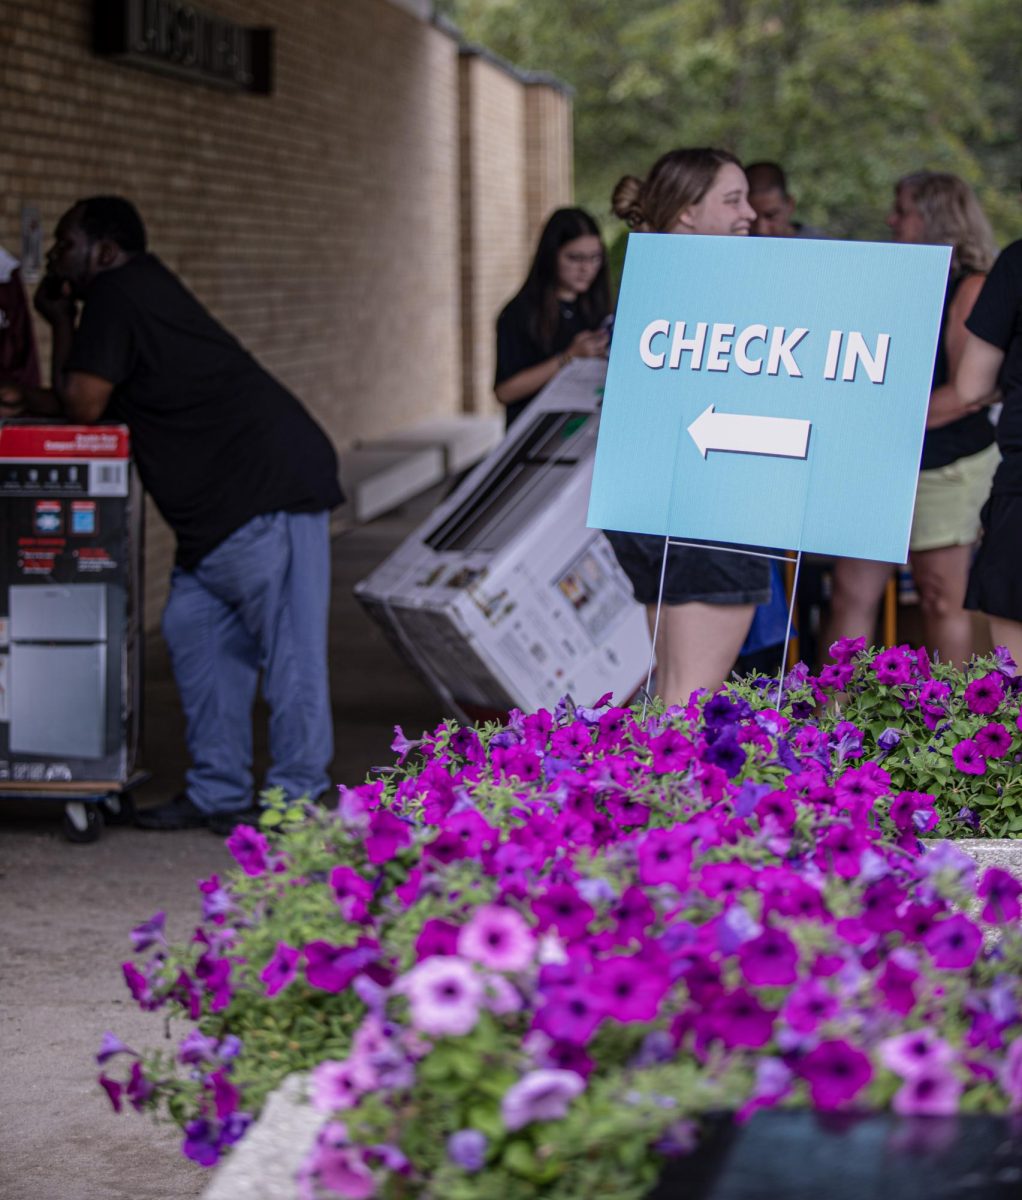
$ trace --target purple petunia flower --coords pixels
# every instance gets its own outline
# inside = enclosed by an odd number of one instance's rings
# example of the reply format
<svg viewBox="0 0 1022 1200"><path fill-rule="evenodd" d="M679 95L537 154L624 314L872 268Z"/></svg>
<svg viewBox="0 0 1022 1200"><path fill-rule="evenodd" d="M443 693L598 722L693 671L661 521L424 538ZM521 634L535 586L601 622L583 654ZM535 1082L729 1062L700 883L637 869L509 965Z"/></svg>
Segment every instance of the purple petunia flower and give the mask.
<svg viewBox="0 0 1022 1200"><path fill-rule="evenodd" d="M310 985L326 992L337 993L344 991L361 971L379 955L379 944L370 938L359 938L356 946L336 946L324 941L309 942L304 949L306 978Z"/></svg>
<svg viewBox="0 0 1022 1200"><path fill-rule="evenodd" d="M739 967L746 982L754 986L775 986L791 984L796 981L799 956L798 950L791 938L781 930L767 928L758 936L744 943L738 950Z"/></svg>
<svg viewBox="0 0 1022 1200"><path fill-rule="evenodd" d="M481 1170L485 1164L489 1139L481 1131L474 1129L462 1129L450 1135L446 1142L447 1153L450 1160L467 1171L474 1172Z"/></svg>
<svg viewBox="0 0 1022 1200"><path fill-rule="evenodd" d="M536 1121L556 1120L565 1116L571 1101L585 1089L585 1081L574 1072L555 1069L541 1068L530 1072L508 1089L502 1098L501 1111L505 1127L511 1132Z"/></svg>
<svg viewBox="0 0 1022 1200"><path fill-rule="evenodd" d="M1016 1037L1011 1043L1008 1048L999 1073L999 1081L1004 1091L1009 1098L1010 1111L1015 1112L1022 1112L1022 1037Z"/></svg>
<svg viewBox="0 0 1022 1200"><path fill-rule="evenodd" d="M974 963L982 944L982 934L978 927L964 915L959 913L936 923L924 939L924 944L931 955L935 966L940 969L967 969Z"/></svg>
<svg viewBox="0 0 1022 1200"><path fill-rule="evenodd" d="M639 881L645 886L654 886L661 883L671 883L680 890L686 886L691 862L691 838L683 829L654 829L643 837L638 847Z"/></svg>
<svg viewBox="0 0 1022 1200"><path fill-rule="evenodd" d="M342 915L347 922L364 923L368 914L368 908L373 892L372 885L353 869L346 866L337 866L332 869L329 876L329 885Z"/></svg>
<svg viewBox="0 0 1022 1200"><path fill-rule="evenodd" d="M218 1131L213 1123L205 1119L197 1119L189 1122L184 1126L185 1135L182 1145L182 1151L185 1156L200 1165L206 1167L214 1166L220 1158Z"/></svg>
<svg viewBox="0 0 1022 1200"><path fill-rule="evenodd" d="M458 953L465 958L478 962L489 970L502 971L520 971L529 965L533 958L535 943L531 930L522 917L513 909L498 905L483 905L476 909L468 923L461 929L457 944Z"/></svg>
<svg viewBox="0 0 1022 1200"><path fill-rule="evenodd" d="M985 871L978 888L978 896L986 902L981 914L983 921L992 924L1006 924L1018 921L1022 915L1019 897L1022 892L1022 885L1008 872L996 867L991 867Z"/></svg>
<svg viewBox="0 0 1022 1200"><path fill-rule="evenodd" d="M100 1048L95 1057L97 1064L104 1065L110 1058L123 1053L138 1057L136 1052L129 1047L110 1031L106 1031L103 1035Z"/></svg>
<svg viewBox="0 0 1022 1200"><path fill-rule="evenodd" d="M908 1078L892 1099L892 1107L895 1112L904 1115L947 1116L956 1115L963 1086L950 1070L934 1065Z"/></svg>
<svg viewBox="0 0 1022 1200"><path fill-rule="evenodd" d="M269 842L265 835L250 826L238 824L226 840L226 847L241 867L245 874L253 877L261 875L266 871L268 864Z"/></svg>
<svg viewBox="0 0 1022 1200"><path fill-rule="evenodd" d="M851 664L857 656L865 650L866 640L864 636L855 638L840 638L829 646L829 653L834 662L840 665Z"/></svg>
<svg viewBox="0 0 1022 1200"><path fill-rule="evenodd" d="M215 1060L218 1042L215 1037L205 1035L198 1029L193 1029L179 1042L178 1055L178 1061L187 1064L196 1064L206 1061L211 1062Z"/></svg>
<svg viewBox="0 0 1022 1200"><path fill-rule="evenodd" d="M901 735L899 731L891 727L887 727L877 738L877 746L885 756L893 752L901 742Z"/></svg>
<svg viewBox="0 0 1022 1200"><path fill-rule="evenodd" d="M396 990L408 994L412 1025L420 1031L440 1035L464 1035L475 1027L484 998L482 978L469 963L459 957L437 956L421 961L401 978L395 986Z"/></svg>
<svg viewBox="0 0 1022 1200"><path fill-rule="evenodd" d="M799 1073L808 1083L813 1104L821 1110L833 1110L854 1099L869 1082L873 1073L869 1059L864 1053L843 1040L823 1041L802 1059L798 1067Z"/></svg>
<svg viewBox="0 0 1022 1200"><path fill-rule="evenodd" d="M819 1024L836 1016L840 1008L840 1001L818 980L810 979L790 991L783 1005L782 1014L792 1029L800 1033L807 1034L815 1032Z"/></svg>
<svg viewBox="0 0 1022 1200"><path fill-rule="evenodd" d="M374 1089L378 1084L376 1073L367 1060L355 1056L345 1061L323 1061L314 1068L310 1076L309 1089L310 1102L317 1111L327 1113L355 1107L366 1092Z"/></svg>
<svg viewBox="0 0 1022 1200"><path fill-rule="evenodd" d="M964 774L981 775L985 773L986 767L985 759L979 746L975 740L966 738L960 741L952 750L952 756L955 767Z"/></svg>
<svg viewBox="0 0 1022 1200"><path fill-rule="evenodd" d="M771 1038L776 1014L764 1008L754 996L743 988L720 997L709 1016L710 1029L729 1047L744 1046L755 1048L766 1044Z"/></svg>
<svg viewBox="0 0 1022 1200"><path fill-rule="evenodd" d="M975 714L989 715L995 712L1004 698L1004 686L1003 677L997 673L990 673L969 683L964 692L964 698L969 711Z"/></svg>
<svg viewBox="0 0 1022 1200"><path fill-rule="evenodd" d="M595 973L587 982L588 988L605 1014L622 1023L651 1020L656 1017L661 1002L671 986L670 976L640 956L616 956L595 965Z"/></svg>
<svg viewBox="0 0 1022 1200"><path fill-rule="evenodd" d="M891 1070L903 1078L911 1078L947 1066L953 1059L954 1055L951 1047L930 1028L922 1028L891 1037L880 1043L878 1048L881 1062Z"/></svg>
<svg viewBox="0 0 1022 1200"><path fill-rule="evenodd" d="M555 988L548 995L545 1003L539 1008L534 1019L534 1027L557 1039L577 1045L586 1045L606 1014L589 989L580 985L569 985Z"/></svg>
<svg viewBox="0 0 1022 1200"><path fill-rule="evenodd" d="M975 733L975 741L981 753L987 758L995 759L1004 757L1011 749L1012 739L1010 734L1003 724L997 722L986 725Z"/></svg>
<svg viewBox="0 0 1022 1200"><path fill-rule="evenodd" d="M566 883L556 883L547 887L543 893L532 902L532 911L538 919L540 931L555 928L565 939L572 940L583 937L595 913L591 906L584 901L575 887Z"/></svg>
<svg viewBox="0 0 1022 1200"><path fill-rule="evenodd" d="M295 979L302 952L285 943L278 942L275 952L259 976L261 980L266 986L266 997L274 996Z"/></svg>
<svg viewBox="0 0 1022 1200"><path fill-rule="evenodd" d="M410 844L412 836L409 825L389 811L382 810L374 813L369 817L369 830L364 843L369 862L379 865L391 861L401 849Z"/></svg>

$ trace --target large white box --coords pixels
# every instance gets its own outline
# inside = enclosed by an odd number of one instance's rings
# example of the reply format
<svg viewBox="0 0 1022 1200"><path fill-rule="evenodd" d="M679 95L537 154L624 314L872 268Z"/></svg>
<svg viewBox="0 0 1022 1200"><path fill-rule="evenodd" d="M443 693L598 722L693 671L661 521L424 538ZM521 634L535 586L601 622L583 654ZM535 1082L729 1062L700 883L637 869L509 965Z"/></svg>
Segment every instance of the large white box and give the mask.
<svg viewBox="0 0 1022 1200"><path fill-rule="evenodd" d="M355 589L358 598L440 696L459 714L519 707L526 711L552 706L566 693L582 705L610 691L617 702L626 702L645 679L651 649L646 618L602 533L585 527L605 368L603 360L577 360L557 375L489 455L403 544Z"/></svg>

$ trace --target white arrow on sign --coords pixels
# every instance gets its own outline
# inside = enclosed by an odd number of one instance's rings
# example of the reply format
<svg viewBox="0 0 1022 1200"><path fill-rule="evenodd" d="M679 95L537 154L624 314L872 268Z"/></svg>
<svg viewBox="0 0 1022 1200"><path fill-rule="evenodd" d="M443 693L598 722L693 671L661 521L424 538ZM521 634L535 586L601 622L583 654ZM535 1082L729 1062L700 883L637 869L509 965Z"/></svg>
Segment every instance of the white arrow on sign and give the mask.
<svg viewBox="0 0 1022 1200"><path fill-rule="evenodd" d="M807 457L811 424L809 420L760 416L748 414L730 414L715 412L712 403L688 426L688 431L705 460L709 450L803 459Z"/></svg>

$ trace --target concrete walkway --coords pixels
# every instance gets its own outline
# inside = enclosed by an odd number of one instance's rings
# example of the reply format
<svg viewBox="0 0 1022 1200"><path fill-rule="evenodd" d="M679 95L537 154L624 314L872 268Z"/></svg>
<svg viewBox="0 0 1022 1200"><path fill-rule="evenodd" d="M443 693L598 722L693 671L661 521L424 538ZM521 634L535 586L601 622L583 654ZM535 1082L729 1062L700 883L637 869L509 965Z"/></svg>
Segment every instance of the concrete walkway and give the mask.
<svg viewBox="0 0 1022 1200"><path fill-rule="evenodd" d="M129 928L163 908L171 940L186 939L199 912L195 881L228 866L230 859L219 839L203 830L168 834L110 827L96 844L71 845L62 838L60 804L0 800L0 1198L12 1200L177 1200L200 1196L210 1174L180 1156L178 1131L130 1111L116 1116L95 1081L94 1055L104 1031L110 1028L137 1050L162 1044L161 1017L137 1011L122 981L119 964L130 955ZM333 777L339 783L360 783L370 766L392 760L389 747L395 722L414 734L444 717L440 704L404 665L359 608L350 591L428 512L438 495L433 492L389 516L341 535L333 543L333 594L330 650L336 750ZM154 777L136 796L139 805L163 802L180 789L186 764L182 719L162 642L156 636L147 644L144 765ZM257 739L257 759L265 763L265 738ZM265 731L265 712L257 715L257 732Z"/></svg>

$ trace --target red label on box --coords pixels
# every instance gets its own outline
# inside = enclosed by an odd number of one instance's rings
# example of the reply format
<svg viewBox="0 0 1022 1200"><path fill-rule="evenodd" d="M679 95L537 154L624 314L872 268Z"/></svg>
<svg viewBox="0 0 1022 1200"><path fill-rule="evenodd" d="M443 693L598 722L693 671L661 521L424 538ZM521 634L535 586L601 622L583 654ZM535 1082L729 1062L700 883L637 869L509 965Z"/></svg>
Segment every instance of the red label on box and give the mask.
<svg viewBox="0 0 1022 1200"><path fill-rule="evenodd" d="M122 425L24 425L2 424L0 428L0 459L37 461L48 459L128 459L130 452L129 429Z"/></svg>

